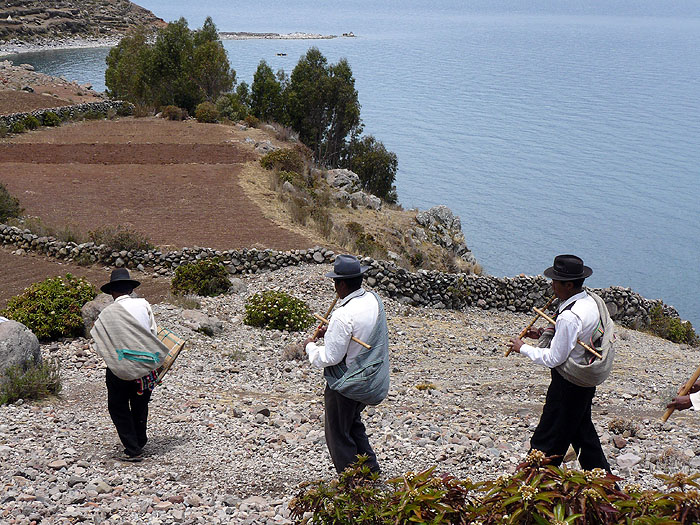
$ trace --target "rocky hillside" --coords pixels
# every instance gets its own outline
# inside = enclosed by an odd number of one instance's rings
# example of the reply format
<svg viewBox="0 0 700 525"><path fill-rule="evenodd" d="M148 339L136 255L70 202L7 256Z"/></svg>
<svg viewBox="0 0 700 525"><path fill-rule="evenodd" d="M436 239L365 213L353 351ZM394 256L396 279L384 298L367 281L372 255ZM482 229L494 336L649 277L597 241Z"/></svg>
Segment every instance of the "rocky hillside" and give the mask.
<svg viewBox="0 0 700 525"><path fill-rule="evenodd" d="M131 28L142 25L157 26L166 23L151 12L126 0L6 0L0 4L0 40L19 40L25 42L35 42L49 39L73 37L88 38L106 37L122 35Z"/></svg>

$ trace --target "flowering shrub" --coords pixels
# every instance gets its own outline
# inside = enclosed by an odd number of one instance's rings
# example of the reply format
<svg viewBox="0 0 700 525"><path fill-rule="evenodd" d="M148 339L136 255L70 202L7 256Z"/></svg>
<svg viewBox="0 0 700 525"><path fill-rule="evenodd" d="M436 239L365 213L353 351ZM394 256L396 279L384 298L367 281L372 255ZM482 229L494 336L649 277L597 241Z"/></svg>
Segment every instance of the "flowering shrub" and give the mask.
<svg viewBox="0 0 700 525"><path fill-rule="evenodd" d="M268 290L253 295L249 298L244 306L245 310L244 323L251 326L290 331L300 331L309 327L314 323L314 319L311 315L309 307L301 300L281 291Z"/></svg>
<svg viewBox="0 0 700 525"><path fill-rule="evenodd" d="M55 340L62 337L76 337L82 335L84 327L81 312L82 305L96 297L96 291L93 285L84 279L75 277L67 273L65 277L57 276L31 285L21 294L10 299L6 308L1 314L26 326L41 340Z"/></svg>
<svg viewBox="0 0 700 525"><path fill-rule="evenodd" d="M230 288L231 284L228 278L228 273L224 265L216 259L207 259L180 266L176 269L175 274L171 283L171 291L177 295L186 295L190 294L213 297L226 292Z"/></svg>
<svg viewBox="0 0 700 525"><path fill-rule="evenodd" d="M298 523L304 522L304 513L313 513L308 523L319 524L348 524L355 523L384 525L409 523L494 525L498 524L539 525L591 524L602 525L645 524L691 524L700 522L700 474L656 475L667 485L667 491L644 491L636 485L621 490L616 482L621 480L599 468L589 471L564 470L547 464L548 460L541 451L532 451L514 474L501 476L493 480L474 483L469 479L459 480L448 475L434 475L434 468L418 473L411 472L387 481L388 487L381 487L365 463L367 457L360 457L359 462L346 470L338 480L307 483L290 503L291 516Z"/></svg>

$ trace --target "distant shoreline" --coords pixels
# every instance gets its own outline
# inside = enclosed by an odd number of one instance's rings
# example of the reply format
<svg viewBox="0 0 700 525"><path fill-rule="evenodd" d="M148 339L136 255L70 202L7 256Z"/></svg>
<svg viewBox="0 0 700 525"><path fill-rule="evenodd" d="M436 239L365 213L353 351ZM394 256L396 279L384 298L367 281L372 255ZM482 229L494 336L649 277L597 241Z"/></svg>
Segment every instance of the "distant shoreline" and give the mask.
<svg viewBox="0 0 700 525"><path fill-rule="evenodd" d="M84 48L115 47L119 42L121 37L86 38L78 37L69 39L51 40L39 42L25 42L14 40L0 43L0 57L3 57L20 53L27 53L52 50L79 49ZM220 32L219 37L223 40L242 40L263 39L286 40L317 40L341 38L352 38L356 36L351 32L340 35L325 35L313 33L296 32L284 34L278 33L234 32Z"/></svg>

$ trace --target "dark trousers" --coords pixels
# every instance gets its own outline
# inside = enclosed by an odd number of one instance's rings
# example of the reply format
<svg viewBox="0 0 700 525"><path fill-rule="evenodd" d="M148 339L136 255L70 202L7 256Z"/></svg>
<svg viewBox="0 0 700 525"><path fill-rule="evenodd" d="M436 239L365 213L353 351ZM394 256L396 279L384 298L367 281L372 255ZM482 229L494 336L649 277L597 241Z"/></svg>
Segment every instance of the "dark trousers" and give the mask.
<svg viewBox="0 0 700 525"><path fill-rule="evenodd" d="M108 368L106 374L106 381L108 397L108 407L109 413L118 433L120 439L125 448L124 453L130 456L140 455L147 441L146 431L148 414L148 406L151 396L151 390L144 390L141 395L137 394L138 385L137 381L127 381L119 378Z"/></svg>
<svg viewBox="0 0 700 525"><path fill-rule="evenodd" d="M530 441L531 448L542 451L548 456L562 456L553 461L553 465L560 465L569 446L572 446L578 455L579 463L584 470L599 468L609 471L610 467L604 455L600 441L591 418L591 410L592 400L595 394L595 387L580 387L565 379L553 368L551 374L552 379L546 395L546 400L540 421Z"/></svg>
<svg viewBox="0 0 700 525"><path fill-rule="evenodd" d="M369 443L365 427L361 420L361 413L366 405L348 398L331 389L327 384L324 393L325 417L325 432L326 442L337 473L343 472L347 466L357 461L356 455L366 455L370 457L367 464L372 471L380 471L376 456Z"/></svg>

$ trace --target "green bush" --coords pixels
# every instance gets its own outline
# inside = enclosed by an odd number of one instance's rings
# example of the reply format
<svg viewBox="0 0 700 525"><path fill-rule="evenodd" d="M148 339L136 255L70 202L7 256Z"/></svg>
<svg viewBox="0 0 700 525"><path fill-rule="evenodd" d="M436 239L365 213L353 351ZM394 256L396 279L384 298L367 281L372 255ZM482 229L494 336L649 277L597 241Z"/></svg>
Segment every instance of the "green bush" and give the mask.
<svg viewBox="0 0 700 525"><path fill-rule="evenodd" d="M26 132L26 128L23 122L21 121L16 121L11 125L10 129L11 133L16 134L24 133Z"/></svg>
<svg viewBox="0 0 700 525"><path fill-rule="evenodd" d="M219 113L215 105L210 102L203 102L197 106L195 112L195 116L198 122L205 123L216 123L219 117Z"/></svg>
<svg viewBox="0 0 700 525"><path fill-rule="evenodd" d="M145 235L125 227L119 226L114 227L106 226L87 233L91 241L98 245L104 244L117 251L145 251L155 248Z"/></svg>
<svg viewBox="0 0 700 525"><path fill-rule="evenodd" d="M226 292L230 288L231 284L228 278L228 273L224 265L216 259L205 259L196 262L182 265L177 268L171 284L172 293L179 295L185 295L192 294L211 297L219 295Z"/></svg>
<svg viewBox="0 0 700 525"><path fill-rule="evenodd" d="M396 154L387 150L382 142L370 135L360 139L353 139L345 150L341 165L349 169L357 174L364 190L380 197L390 203L397 203L397 197L396 188L394 184L398 166L398 162Z"/></svg>
<svg viewBox="0 0 700 525"><path fill-rule="evenodd" d="M655 305L650 312L651 321L650 325L650 329L653 334L676 343L683 343L695 346L700 345L700 339L694 330L692 324L688 321L683 321L678 318L668 316L663 313L663 309L661 305Z"/></svg>
<svg viewBox="0 0 700 525"><path fill-rule="evenodd" d="M244 306L245 310L244 323L251 326L280 330L295 331L302 331L315 323L307 304L285 292L281 291L268 290L253 295L249 298Z"/></svg>
<svg viewBox="0 0 700 525"><path fill-rule="evenodd" d="M247 104L247 93L246 95L247 86L244 82L238 88L236 93L230 93L224 94L217 99L216 103L216 107L219 112L221 117L226 118L232 121L237 121L245 119L248 115L249 108ZM244 89L240 89L243 85Z"/></svg>
<svg viewBox="0 0 700 525"><path fill-rule="evenodd" d="M307 186L307 182L303 176L296 172L290 171L281 171L278 173L278 177L280 185L286 182L290 182L294 186L298 188L303 188Z"/></svg>
<svg viewBox="0 0 700 525"><path fill-rule="evenodd" d="M0 123L0 138L6 137L10 132L9 128L4 124Z"/></svg>
<svg viewBox="0 0 700 525"><path fill-rule="evenodd" d="M76 337L82 335L84 329L81 308L85 303L95 298L96 290L87 280L67 274L63 277L58 276L35 283L28 287L21 294L10 299L5 310L0 314L26 325L40 340L54 340L64 337Z"/></svg>
<svg viewBox="0 0 700 525"><path fill-rule="evenodd" d="M24 118L22 122L25 128L29 130L34 130L40 127L41 124L38 118L32 115L29 115Z"/></svg>
<svg viewBox="0 0 700 525"><path fill-rule="evenodd" d="M299 152L292 149L280 149L269 152L260 159L260 163L262 167L269 170L276 169L282 171L301 173L304 171L304 162Z"/></svg>
<svg viewBox="0 0 700 525"><path fill-rule="evenodd" d="M0 376L0 405L12 403L20 399L27 400L36 400L60 393L62 387L61 383L59 362L55 360L46 360L39 364L34 364L24 370L19 364L5 369Z"/></svg>
<svg viewBox="0 0 700 525"><path fill-rule="evenodd" d="M104 119L106 118L106 114L95 110L88 110L83 113L82 118L85 120L97 120Z"/></svg>
<svg viewBox="0 0 700 525"><path fill-rule="evenodd" d="M49 127L60 126L61 120L59 116L55 112L49 111L44 113L42 119L43 125Z"/></svg>
<svg viewBox="0 0 700 525"><path fill-rule="evenodd" d="M251 128L255 128L259 127L260 123L259 119L253 115L247 115L244 120L245 120L246 125Z"/></svg>
<svg viewBox="0 0 700 525"><path fill-rule="evenodd" d="M320 481L306 484L290 503L291 517L301 524L307 511L313 514L305 524L359 524L386 525L413 523L429 524L536 525L596 524L603 525L698 523L700 512L699 474L656 475L666 484L666 491L643 490L637 486L629 486L622 490L615 483L621 479L600 469L589 471L564 470L545 464L544 454L534 450L514 474L500 476L496 479L474 483L470 479L460 480L448 475L434 475L434 468L418 473L410 472L402 476L388 480L385 487L378 483L378 475L370 472L366 464L366 456L343 472L338 479L330 482Z"/></svg>
<svg viewBox="0 0 700 525"><path fill-rule="evenodd" d="M173 121L181 121L187 118L187 111L173 105L169 105L162 108L161 113L161 117Z"/></svg>
<svg viewBox="0 0 700 525"><path fill-rule="evenodd" d="M22 211L18 198L12 196L4 185L0 182L0 222L4 222L9 218L19 217Z"/></svg>

